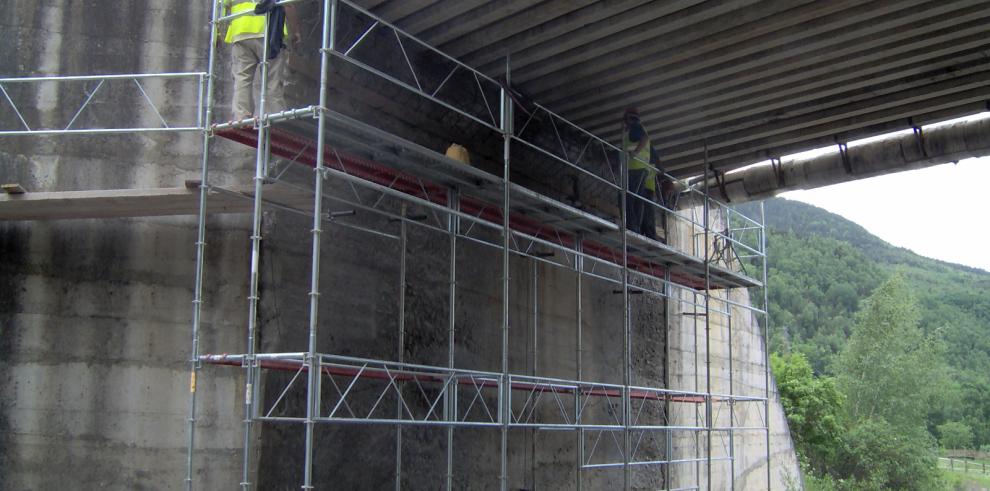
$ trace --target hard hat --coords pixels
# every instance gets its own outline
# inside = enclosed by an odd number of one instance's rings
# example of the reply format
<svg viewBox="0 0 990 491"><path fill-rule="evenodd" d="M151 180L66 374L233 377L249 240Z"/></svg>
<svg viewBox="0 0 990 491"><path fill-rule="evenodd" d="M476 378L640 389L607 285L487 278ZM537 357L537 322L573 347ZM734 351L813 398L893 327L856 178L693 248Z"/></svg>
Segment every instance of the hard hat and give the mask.
<svg viewBox="0 0 990 491"><path fill-rule="evenodd" d="M624 117L631 116L638 118L640 117L640 114L638 108L631 106L626 109L624 113Z"/></svg>

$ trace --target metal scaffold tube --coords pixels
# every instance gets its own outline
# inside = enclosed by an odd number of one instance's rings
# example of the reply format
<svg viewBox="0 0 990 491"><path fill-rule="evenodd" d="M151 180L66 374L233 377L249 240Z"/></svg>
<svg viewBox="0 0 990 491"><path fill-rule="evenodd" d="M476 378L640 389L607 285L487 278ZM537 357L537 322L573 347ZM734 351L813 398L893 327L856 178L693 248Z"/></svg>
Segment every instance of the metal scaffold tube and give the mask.
<svg viewBox="0 0 990 491"><path fill-rule="evenodd" d="M700 372L699 365L700 361L699 340L699 311L698 294L695 290L692 294L692 336L694 361L693 365L694 375L694 392L700 392ZM694 458L695 482L700 488L701 476L701 451L700 432L694 432ZM694 411L695 426L699 427L701 423L701 418L697 406Z"/></svg>
<svg viewBox="0 0 990 491"><path fill-rule="evenodd" d="M579 254L575 256L576 286L576 294L575 298L576 308L576 380L583 380L583 329L582 325L583 319L583 305L582 301L583 285L582 281L584 265L583 258L580 254L582 250L582 236L578 235L575 240L574 248ZM575 490L581 491L583 486L582 479L582 467L584 463L584 442L585 434L584 429L577 430L576 464L575 475L576 483ZM574 400L575 408L575 423L581 425L581 401L580 394L576 392Z"/></svg>
<svg viewBox="0 0 990 491"><path fill-rule="evenodd" d="M407 206L404 202L400 208L400 217L399 222L400 230L399 239L400 259L398 321L397 359L399 363L404 363L405 339L406 282L408 227L406 218L407 214ZM402 425L396 425L396 447L395 490L401 491L402 463ZM400 421L403 417L402 402L400 398L396 403L396 419Z"/></svg>
<svg viewBox="0 0 990 491"><path fill-rule="evenodd" d="M456 275L457 237L459 230L459 216L455 213L449 213L448 218L449 252L448 305L448 354L447 367L453 370L455 361L456 289ZM454 429L451 425L447 428L446 467L446 490L453 490L453 464L454 456L453 451ZM445 420L450 421L457 419L457 384L451 384L445 394ZM448 205L453 212L459 211L459 194L455 188L449 188L448 193Z"/></svg>
<svg viewBox="0 0 990 491"><path fill-rule="evenodd" d="M252 218L250 281L248 298L249 302L247 348L248 356L244 362L246 371L242 474L241 488L247 491L251 486L251 443L257 394L255 375L254 358L256 351L256 337L258 324L261 242L261 226L263 202L263 186L265 182L269 155L265 144L270 127L265 114L268 62L267 57L260 62L260 73L261 77L259 99L256 111L259 115L257 131L258 145L256 153L254 184L254 200ZM263 45L267 46L269 41L267 25L270 17L266 15Z"/></svg>
<svg viewBox="0 0 990 491"><path fill-rule="evenodd" d="M530 261L531 263L531 288L533 312L532 327L532 343L531 347L532 355L532 366L531 373L534 377L538 375L538 356L539 340L538 336L539 308L539 296L538 292L539 284L539 262L534 259Z"/></svg>
<svg viewBox="0 0 990 491"><path fill-rule="evenodd" d="M501 402L499 409L499 420L501 424L500 437L500 491L508 491L508 429L511 416L509 381L509 360L508 355L509 335L510 251L510 160L511 143L513 134L513 111L512 102L504 86L500 92L500 124L503 134L503 169L502 248L503 255L502 262L502 303ZM510 58L506 55L506 87L511 86L511 77Z"/></svg>
<svg viewBox="0 0 990 491"><path fill-rule="evenodd" d="M668 269L664 274L664 286L666 294L663 301L664 309L663 321L664 331L664 362L662 365L664 368L663 381L664 387L669 389L671 380L670 373L671 364L670 361L670 336L671 314L670 310L673 304L671 300L671 293L669 290L670 273ZM665 458L668 462L663 467L663 481L665 489L670 489L672 484L671 467L669 461L673 458L673 452L672 431L669 429L664 432L665 440ZM670 400L664 402L664 411L665 421L668 425L672 425L671 406ZM667 224L665 221L663 229L667 230Z"/></svg>
<svg viewBox="0 0 990 491"><path fill-rule="evenodd" d="M729 406L729 422L728 427L730 475L729 473L730 486L730 490L735 489L735 444L733 427L735 426L735 400L730 399L728 402ZM726 325L728 341L728 372L729 394L735 394L734 389L733 348L732 307L730 304L727 309L726 317ZM729 297L729 292L726 291L724 296ZM729 220L728 215L725 220Z"/></svg>
<svg viewBox="0 0 990 491"><path fill-rule="evenodd" d="M531 272L532 318L531 359L531 368L530 372L534 377L538 377L538 352L539 342L538 337L539 307L539 297L538 293L539 277L539 261L534 258L530 260L531 266ZM535 473L536 461L536 432L530 432L530 470L532 481L529 488L536 488L536 477Z"/></svg>
<svg viewBox="0 0 990 491"><path fill-rule="evenodd" d="M764 416L766 446L767 490L771 490L771 442L769 409L770 403L770 347L769 343L770 317L769 313L770 309L767 283L768 275L766 229L766 220L764 203L760 202L760 209L761 222L764 228L760 231L761 247L763 254L763 266L762 270L763 276L763 291L764 325L763 330L765 385Z"/></svg>
<svg viewBox="0 0 990 491"><path fill-rule="evenodd" d="M630 422L630 408L629 387L631 383L631 334L630 330L628 240L627 229L629 217L627 207L628 200L629 160L627 149L623 148L621 153L620 166L620 178L621 182L620 197L620 225L618 229L621 242L621 257L622 309L623 374L622 423L623 489L627 491L630 487L630 451L631 447L629 430Z"/></svg>
<svg viewBox="0 0 990 491"><path fill-rule="evenodd" d="M186 491L192 491L195 485L193 481L197 408L197 378L200 365L199 356L200 333L202 320L203 290L205 262L206 232L206 203L209 186L209 152L211 136L208 127L213 119L214 71L216 54L214 48L217 41L217 32L215 22L219 14L219 4L215 0L212 4L210 30L210 47L208 51L207 74L205 78L205 93L201 83L198 113L202 130L202 150L197 227L195 276L192 322L192 341L191 345L188 420L188 430L185 487Z"/></svg>
<svg viewBox="0 0 990 491"><path fill-rule="evenodd" d="M705 359L706 395L705 401L706 445L706 477L708 490L712 489L712 447L713 435L712 431L713 423L711 375L711 337L710 333L711 323L710 317L711 285L711 246L709 242L710 218L710 212L708 186L708 151L706 142L704 147L705 169L705 181L703 201L704 262L705 266L704 281L705 279L704 301Z"/></svg>
<svg viewBox="0 0 990 491"><path fill-rule="evenodd" d="M313 489L312 480L312 473L315 418L319 418L320 390L320 360L317 356L317 337L320 289L321 243L324 183L324 157L328 83L330 58L327 49L333 49L335 42L335 20L338 0L325 0L324 5L323 30L322 38L320 86L316 154L316 164L314 168L314 185L311 271L310 304L307 363L309 367L308 373L304 469L304 482L301 489Z"/></svg>

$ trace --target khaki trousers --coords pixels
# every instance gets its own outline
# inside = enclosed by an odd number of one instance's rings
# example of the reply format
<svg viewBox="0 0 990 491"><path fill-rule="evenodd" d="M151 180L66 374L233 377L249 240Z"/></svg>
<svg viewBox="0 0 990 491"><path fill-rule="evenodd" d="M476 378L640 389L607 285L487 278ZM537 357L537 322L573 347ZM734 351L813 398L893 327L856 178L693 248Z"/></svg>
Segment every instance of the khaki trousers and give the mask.
<svg viewBox="0 0 990 491"><path fill-rule="evenodd" d="M233 104L234 120L239 120L255 116L255 110L253 86L256 73L260 72L260 65L265 55L264 43L262 38L251 38L237 41L232 44L232 72L234 81ZM268 77L265 112L270 113L278 112L286 109L284 98L284 91L288 54L284 48L275 59L269 60L268 69Z"/></svg>

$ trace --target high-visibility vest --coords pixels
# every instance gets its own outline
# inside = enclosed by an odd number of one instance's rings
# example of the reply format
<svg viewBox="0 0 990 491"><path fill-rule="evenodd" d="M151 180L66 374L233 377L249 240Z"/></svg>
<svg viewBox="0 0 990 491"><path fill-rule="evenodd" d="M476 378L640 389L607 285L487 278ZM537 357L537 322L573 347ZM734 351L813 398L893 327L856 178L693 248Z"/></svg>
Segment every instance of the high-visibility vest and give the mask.
<svg viewBox="0 0 990 491"><path fill-rule="evenodd" d="M266 20L264 15L246 15L235 18L231 21L224 39L226 43L231 43L247 34L250 37L259 37L264 35L266 26ZM247 11L254 11L257 2L250 0L246 0L233 4L230 10L229 14L235 14ZM288 36L287 24L283 31L285 36Z"/></svg>
<svg viewBox="0 0 990 491"><path fill-rule="evenodd" d="M645 145L642 148L635 156L629 155L628 170L647 170L645 181L643 184L645 188L652 191L656 190L655 180L656 173L649 164L650 160L650 156L651 142L648 135L643 135L646 139ZM630 141L628 135L628 130L624 130L623 141L624 149L628 152L633 152L640 143Z"/></svg>

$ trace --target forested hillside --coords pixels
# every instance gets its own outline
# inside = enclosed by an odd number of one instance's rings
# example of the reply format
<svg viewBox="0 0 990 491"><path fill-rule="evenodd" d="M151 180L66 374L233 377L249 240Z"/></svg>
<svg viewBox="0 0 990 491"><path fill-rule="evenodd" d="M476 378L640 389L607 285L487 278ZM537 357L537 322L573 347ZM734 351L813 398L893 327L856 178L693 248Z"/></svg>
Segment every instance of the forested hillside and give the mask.
<svg viewBox="0 0 990 491"><path fill-rule="evenodd" d="M832 450L850 451L851 442L843 440L837 434L853 435L860 428L891 424L889 432L922 447L928 436L916 431L922 428L909 425L899 427L891 419L856 413L861 393L889 391L888 400L878 407L898 408L904 398L917 398L924 428L944 446L990 447L990 272L927 258L888 244L852 222L811 205L779 198L765 202L768 231L769 289L771 320L771 349L775 354L775 372L783 395L799 386L794 407L787 408L799 450L803 457L816 473L843 477ZM913 372L914 381L895 376L870 391L856 385L852 374L865 359L870 363L900 365L896 373ZM820 421L830 408L801 406L810 398L842 405L845 423L831 429L804 425ZM874 359L863 353L872 348L900 359ZM930 384L934 390L919 391L910 385ZM964 436L947 444L946 437L962 432ZM811 411L816 421L807 421L801 411ZM868 370L855 377L880 378ZM741 207L748 215L758 205L750 204ZM917 223L917 233L925 233L925 223ZM958 240L968 240L965 231L960 230ZM878 327L888 324L898 324L894 330ZM915 339L912 343L902 343L904 337ZM923 362L925 371L913 370ZM809 365L814 378L802 368Z"/></svg>

